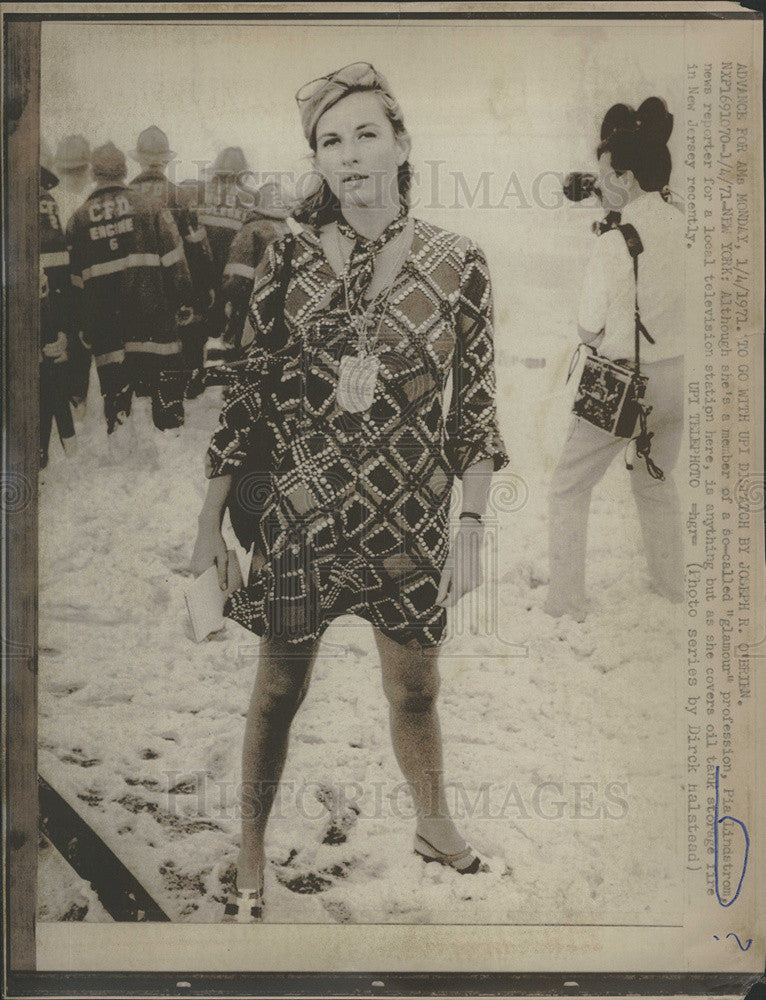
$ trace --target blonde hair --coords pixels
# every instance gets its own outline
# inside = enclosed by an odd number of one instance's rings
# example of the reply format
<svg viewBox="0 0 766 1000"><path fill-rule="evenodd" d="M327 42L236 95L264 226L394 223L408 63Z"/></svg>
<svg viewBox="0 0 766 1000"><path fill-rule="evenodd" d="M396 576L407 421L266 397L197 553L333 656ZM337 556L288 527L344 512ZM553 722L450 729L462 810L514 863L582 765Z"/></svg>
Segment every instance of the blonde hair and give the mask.
<svg viewBox="0 0 766 1000"><path fill-rule="evenodd" d="M330 222L335 221L341 216L340 202L331 189L327 181L323 178L317 190L303 199L292 214L295 219L314 228L320 228ZM408 140L409 136L399 104L390 93L377 87L360 85L350 87L335 101L323 110L322 114L338 103L350 94L358 92L373 92L379 99L396 138L400 140ZM400 203L406 208L410 208L410 194L413 170L410 164L407 160L397 168L397 183ZM313 154L317 151L316 130L320 116L308 140Z"/></svg>

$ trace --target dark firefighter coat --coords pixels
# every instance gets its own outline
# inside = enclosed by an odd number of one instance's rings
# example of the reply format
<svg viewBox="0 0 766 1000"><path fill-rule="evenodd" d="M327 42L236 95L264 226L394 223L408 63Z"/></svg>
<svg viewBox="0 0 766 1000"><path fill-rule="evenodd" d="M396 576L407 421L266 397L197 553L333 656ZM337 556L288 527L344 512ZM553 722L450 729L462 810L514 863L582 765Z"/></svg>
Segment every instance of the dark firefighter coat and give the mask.
<svg viewBox="0 0 766 1000"><path fill-rule="evenodd" d="M194 307L198 316L204 316L210 305L210 293L216 289L216 272L211 248L205 228L199 221L197 209L189 197L189 192L171 182L160 169L148 168L129 183L154 210L170 209L182 240L194 292Z"/></svg>
<svg viewBox="0 0 766 1000"><path fill-rule="evenodd" d="M176 313L182 306L191 307L193 296L190 276L181 239L169 209L156 210L122 182L110 181L97 188L71 218L67 231L72 283L78 294L80 323L84 339L93 349L97 365L119 362L131 356L139 371L148 375L164 368L177 366L180 360L181 344L176 324Z"/></svg>
<svg viewBox="0 0 766 1000"><path fill-rule="evenodd" d="M241 196L235 183L224 182L217 177L204 182L184 182L182 186L196 206L199 222L205 228L212 253L216 300L215 305L208 317L210 337L217 337L221 335L225 319L220 297L221 285L232 242L252 208L252 202L246 204Z"/></svg>
<svg viewBox="0 0 766 1000"><path fill-rule="evenodd" d="M231 244L228 260L224 269L220 295L226 319L222 337L224 341L238 349L241 345L243 328L253 287L255 270L270 243L289 232L289 227L283 219L272 218L254 209L249 214Z"/></svg>
<svg viewBox="0 0 766 1000"><path fill-rule="evenodd" d="M56 202L47 189L41 187L39 197L40 231L40 347L56 342L60 331L65 333L69 347L76 332L73 311L73 298L70 277L70 264L65 233L62 228Z"/></svg>

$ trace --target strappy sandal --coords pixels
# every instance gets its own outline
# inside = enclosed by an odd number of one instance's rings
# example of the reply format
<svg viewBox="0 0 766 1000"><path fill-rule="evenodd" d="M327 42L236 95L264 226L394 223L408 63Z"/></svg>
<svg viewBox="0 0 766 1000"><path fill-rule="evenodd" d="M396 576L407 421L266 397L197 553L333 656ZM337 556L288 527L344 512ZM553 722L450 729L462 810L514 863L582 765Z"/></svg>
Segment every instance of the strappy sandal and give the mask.
<svg viewBox="0 0 766 1000"><path fill-rule="evenodd" d="M416 833L414 851L419 856L427 863L436 862L452 868L461 874L475 874L479 872L489 872L489 867L468 845L461 851L453 854L449 854L441 851L420 835Z"/></svg>
<svg viewBox="0 0 766 1000"><path fill-rule="evenodd" d="M227 897L224 908L224 915L221 922L246 923L262 922L264 906L262 889L250 889L238 890L235 885L233 890Z"/></svg>

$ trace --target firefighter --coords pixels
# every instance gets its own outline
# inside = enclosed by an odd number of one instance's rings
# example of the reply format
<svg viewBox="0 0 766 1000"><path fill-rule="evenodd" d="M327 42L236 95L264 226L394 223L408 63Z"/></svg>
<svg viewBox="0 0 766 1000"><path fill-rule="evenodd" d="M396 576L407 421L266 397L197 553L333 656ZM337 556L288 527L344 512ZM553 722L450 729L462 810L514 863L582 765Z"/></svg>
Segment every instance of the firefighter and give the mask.
<svg viewBox="0 0 766 1000"><path fill-rule="evenodd" d="M206 229L213 257L216 302L208 315L208 336L215 338L220 337L224 324L224 315L219 296L224 269L228 259L231 244L252 206L252 191L248 205L247 193L242 190L242 182L251 173L244 153L240 147L227 147L219 153L204 184L195 184L199 202L199 221ZM186 190L193 190L191 184Z"/></svg>
<svg viewBox="0 0 766 1000"><path fill-rule="evenodd" d="M140 132L135 149L129 154L140 164L142 171L130 182L130 186L135 190L156 210L169 208L182 238L194 292L194 318L183 330L182 355L186 366L194 369L203 365L203 351L207 333L205 318L213 306L215 282L212 253L205 229L199 222L196 207L186 193L166 177L166 168L175 156L163 131L153 125Z"/></svg>
<svg viewBox="0 0 766 1000"><path fill-rule="evenodd" d="M73 323L72 298L68 253L57 204L50 191L58 185L58 178L49 168L50 158L43 144L41 151L40 187L39 200L40 235L40 468L44 469L48 463L49 444L54 421L65 454L70 457L76 453L75 429L69 400L70 392L70 376L69 357L71 340L78 336Z"/></svg>
<svg viewBox="0 0 766 1000"><path fill-rule="evenodd" d="M52 168L59 181L56 199L60 218L65 228L74 213L93 189L94 185L90 164L90 145L86 138L79 134L65 136L57 146Z"/></svg>
<svg viewBox="0 0 766 1000"><path fill-rule="evenodd" d="M248 335L243 344L243 329L253 285L255 270L270 243L291 231L287 221L291 211L278 184L270 182L257 189L255 206L246 217L241 228L233 238L223 275L220 295L224 316L224 327L220 338L232 352L229 356L240 354L242 349L247 346Z"/></svg>
<svg viewBox="0 0 766 1000"><path fill-rule="evenodd" d="M181 239L169 209L155 209L124 183L126 174L125 155L110 142L94 150L91 161L97 187L73 217L67 231L73 284L79 293L81 321L84 338L93 349L103 398L108 435L127 423L134 393L138 397L151 397L152 418L158 431L183 425L183 399L170 409L161 407L157 397L157 380L160 370L182 367L179 327L192 318L192 285Z"/></svg>
<svg viewBox="0 0 766 1000"><path fill-rule="evenodd" d="M52 169L59 182L56 194L59 218L65 232L72 216L92 190L94 185L90 164L90 145L87 139L79 134L71 134L64 137L57 146ZM85 348L81 337L70 338L68 367L70 376L70 400L75 420L79 422L85 415L92 360L90 351Z"/></svg>

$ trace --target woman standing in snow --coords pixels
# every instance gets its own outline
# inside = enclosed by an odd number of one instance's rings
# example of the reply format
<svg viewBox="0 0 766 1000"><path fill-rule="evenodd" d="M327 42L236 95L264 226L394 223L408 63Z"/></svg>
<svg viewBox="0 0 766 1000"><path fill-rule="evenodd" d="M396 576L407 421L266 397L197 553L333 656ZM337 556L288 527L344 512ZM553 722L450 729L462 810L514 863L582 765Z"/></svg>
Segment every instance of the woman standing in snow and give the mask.
<svg viewBox="0 0 766 1000"><path fill-rule="evenodd" d="M633 363L636 301L642 323L652 338L641 339L641 372L649 378L644 402L651 407L652 459L665 474L663 479L649 475L649 463L636 462L629 476L640 520L652 590L676 603L683 598L683 553L680 502L671 474L678 457L683 429L683 367L685 308L683 272L684 215L660 194L670 181L671 159L667 144L674 120L663 101L656 97L645 100L636 112L624 104L613 105L604 118L598 150L599 186L603 207L635 227L643 247L636 272L621 231L610 227L598 238L586 277L579 308L578 329L581 340L612 361ZM550 589L544 610L554 617L568 614L580 622L586 617L585 575L587 523L592 490L616 456L625 450L626 441L574 415L564 448L552 478L549 527Z"/></svg>
<svg viewBox="0 0 766 1000"><path fill-rule="evenodd" d="M385 78L368 63L355 63L304 86L296 95L302 124L322 186L295 214L306 230L272 243L256 272L249 317L255 335L246 359L247 373L226 401L207 455L210 484L200 521L192 568L199 574L215 562L225 589L227 556L220 523L232 475L244 462L254 429L265 419L275 440L271 495L261 524L267 564L251 571L247 586L228 595L224 614L265 638L246 726L243 754L243 822L236 891L226 913L237 920L261 918L265 827L285 761L290 724L306 693L321 634L336 617L353 612L374 625L396 757L412 791L417 817L414 851L466 874L479 871L483 863L454 827L445 799L440 728L435 703L439 683L437 652L444 633L447 608L481 583L482 520L492 473L508 462L496 421L491 288L485 256L472 241L410 216L410 141L399 106ZM463 509L457 534L449 546L448 517L453 476L463 480ZM273 344L275 313L283 303L285 343ZM453 387L449 409L443 399L450 375Z"/></svg>

